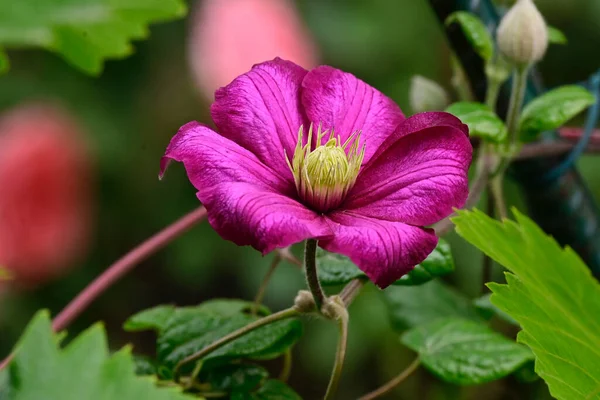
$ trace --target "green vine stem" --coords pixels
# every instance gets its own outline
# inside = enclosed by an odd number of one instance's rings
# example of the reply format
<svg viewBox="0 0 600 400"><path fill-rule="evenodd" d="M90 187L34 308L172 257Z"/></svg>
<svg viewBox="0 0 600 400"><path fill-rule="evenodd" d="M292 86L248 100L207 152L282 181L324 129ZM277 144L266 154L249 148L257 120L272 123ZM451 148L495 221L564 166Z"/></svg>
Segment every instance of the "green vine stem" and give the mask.
<svg viewBox="0 0 600 400"><path fill-rule="evenodd" d="M407 378L419 367L420 363L420 359L416 358L410 365L397 376L379 388L359 398L359 400L370 400L375 399L384 395L388 393L403 382Z"/></svg>
<svg viewBox="0 0 600 400"><path fill-rule="evenodd" d="M291 373L293 358L291 349L287 349L283 356L283 366L281 371L279 375L279 379L283 382L287 382Z"/></svg>
<svg viewBox="0 0 600 400"><path fill-rule="evenodd" d="M305 244L304 259L304 263L307 285L313 297L317 310L320 310L325 301L325 295L318 278L316 262L316 258L317 240L313 239L307 239Z"/></svg>
<svg viewBox="0 0 600 400"><path fill-rule="evenodd" d="M349 316L346 308L341 298L334 296L327 305L335 310L334 313L337 314L337 319L339 331L338 345L337 347L334 365L324 400L329 400L333 399L341 377L346 352L348 336L348 328Z"/></svg>
<svg viewBox="0 0 600 400"><path fill-rule="evenodd" d="M267 316L266 316L247 325L223 337L197 352L185 358L178 363L173 370L174 380L179 383L179 372L182 366L188 363L201 359L221 347L259 328L272 323L300 315L300 312L296 307L291 307Z"/></svg>

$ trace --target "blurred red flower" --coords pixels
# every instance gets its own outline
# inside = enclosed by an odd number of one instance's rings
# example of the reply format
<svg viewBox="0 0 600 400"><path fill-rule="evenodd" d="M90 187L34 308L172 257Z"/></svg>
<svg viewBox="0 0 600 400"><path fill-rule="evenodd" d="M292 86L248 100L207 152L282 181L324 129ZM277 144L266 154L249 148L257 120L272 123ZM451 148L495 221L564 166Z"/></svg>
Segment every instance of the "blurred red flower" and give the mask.
<svg viewBox="0 0 600 400"><path fill-rule="evenodd" d="M247 71L255 64L278 57L292 61L305 68L309 69L317 65L316 47L310 34L300 18L292 0L205 0L200 2L192 17L192 24L188 50L190 62L196 83L206 98L212 100L215 90L230 83L233 79Z"/></svg>
<svg viewBox="0 0 600 400"><path fill-rule="evenodd" d="M81 132L69 115L57 108L43 105L25 105L12 110L0 116L0 264L13 272L17 281L30 285L42 283L57 277L68 269L85 251L89 241L92 197L90 180L91 166L88 154L80 136Z"/></svg>

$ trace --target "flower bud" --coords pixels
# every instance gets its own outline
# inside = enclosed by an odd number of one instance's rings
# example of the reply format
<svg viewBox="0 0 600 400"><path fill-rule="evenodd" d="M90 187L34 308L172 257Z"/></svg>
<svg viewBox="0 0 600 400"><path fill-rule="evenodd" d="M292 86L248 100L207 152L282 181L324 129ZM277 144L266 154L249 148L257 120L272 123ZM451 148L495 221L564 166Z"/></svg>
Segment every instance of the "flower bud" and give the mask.
<svg viewBox="0 0 600 400"><path fill-rule="evenodd" d="M501 51L508 59L516 64L523 65L534 63L542 59L548 46L548 37L547 26L543 17L536 7L532 0L518 0L516 4L508 11L501 21L497 31L497 37L498 45Z"/></svg>
<svg viewBox="0 0 600 400"><path fill-rule="evenodd" d="M413 113L444 110L450 103L449 97L444 88L434 81L418 75L412 77L409 96L410 104Z"/></svg>
<svg viewBox="0 0 600 400"><path fill-rule="evenodd" d="M89 242L91 207L91 183L89 155L81 137L81 131L68 114L54 107L33 105L25 105L8 112L0 118L0 258L0 264L14 274L15 281L24 284L39 284L59 276L83 254Z"/></svg>

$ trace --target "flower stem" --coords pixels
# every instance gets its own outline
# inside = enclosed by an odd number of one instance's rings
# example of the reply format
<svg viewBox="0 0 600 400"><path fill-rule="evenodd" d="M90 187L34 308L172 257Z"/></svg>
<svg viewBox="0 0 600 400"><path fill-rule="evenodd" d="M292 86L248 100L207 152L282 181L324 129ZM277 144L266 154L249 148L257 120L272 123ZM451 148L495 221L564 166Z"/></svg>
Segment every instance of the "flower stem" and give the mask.
<svg viewBox="0 0 600 400"><path fill-rule="evenodd" d="M57 316L53 321L52 327L54 331L58 332L66 328L76 318L98 297L106 290L142 261L159 250L179 236L201 221L206 217L207 213L205 207L200 207L181 218L169 226L154 235L134 249L110 266L71 301ZM12 355L10 355L0 363L0 370L4 368L12 359Z"/></svg>
<svg viewBox="0 0 600 400"><path fill-rule="evenodd" d="M364 285L365 281L359 278L356 278L349 282L342 290L339 294L345 306L348 307L354 299L357 296Z"/></svg>
<svg viewBox="0 0 600 400"><path fill-rule="evenodd" d="M489 195L492 196L495 206L495 210L500 220L508 218L507 208L504 197L503 182L504 175L499 175L493 178L492 178L489 185L490 191Z"/></svg>
<svg viewBox="0 0 600 400"><path fill-rule="evenodd" d="M374 391L363 396L358 400L371 400L382 396L388 393L401 383L407 378L419 367L420 363L420 359L416 358L411 364L396 377L384 385Z"/></svg>
<svg viewBox="0 0 600 400"><path fill-rule="evenodd" d="M276 253L272 262L260 286L256 295L252 309L252 314L255 315L257 314L261 304L264 297L265 292L270 280L278 266L282 260L282 259L279 253Z"/></svg>
<svg viewBox="0 0 600 400"><path fill-rule="evenodd" d="M177 383L179 380L179 371L183 365L201 359L212 352L236 339L245 335L263 326L299 315L300 313L294 306L276 313L268 315L245 326L221 338L197 352L185 358L178 363L173 370L174 379Z"/></svg>
<svg viewBox="0 0 600 400"><path fill-rule="evenodd" d="M283 382L287 382L291 373L292 363L293 360L292 353L291 349L287 349L285 353L283 355L283 367L279 375L278 379L282 381Z"/></svg>
<svg viewBox="0 0 600 400"><path fill-rule="evenodd" d="M333 370L330 379L324 399L325 400L331 400L335 394L341 377L346 352L348 335L348 324L349 318L348 313L345 307L339 306L339 312L338 319L337 319L339 331L338 345L337 347Z"/></svg>
<svg viewBox="0 0 600 400"><path fill-rule="evenodd" d="M525 94L529 66L517 66L514 73L513 82L509 104L509 108L507 118L507 126L509 138L509 145L513 146L518 143L518 128L520 116Z"/></svg>
<svg viewBox="0 0 600 400"><path fill-rule="evenodd" d="M320 310L325 300L325 296L319 280L317 272L316 259L317 240L313 239L307 239L305 244L304 259L304 265L307 284L309 289L313 296L317 310Z"/></svg>

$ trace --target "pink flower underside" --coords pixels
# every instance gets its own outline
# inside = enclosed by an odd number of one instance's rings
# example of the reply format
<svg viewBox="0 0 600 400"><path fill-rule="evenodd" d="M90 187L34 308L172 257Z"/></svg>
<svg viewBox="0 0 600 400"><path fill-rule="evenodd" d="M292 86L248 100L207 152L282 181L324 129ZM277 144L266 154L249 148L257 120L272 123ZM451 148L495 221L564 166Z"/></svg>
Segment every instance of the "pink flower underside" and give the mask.
<svg viewBox="0 0 600 400"><path fill-rule="evenodd" d="M212 100L215 90L226 85L238 76L242 75L255 64L278 55L306 68L311 68L317 65L317 50L313 39L299 16L293 1L289 0L204 0L198 3L192 15L192 23L188 46L188 54L194 78L199 88L206 98Z"/></svg>
<svg viewBox="0 0 600 400"><path fill-rule="evenodd" d="M379 287L385 287L423 260L435 247L437 240L432 231L414 225L426 225L445 217L453 208L463 206L467 190L466 171L470 162L472 150L464 124L446 113L423 113L405 120L398 107L383 95L352 76L328 67L320 67L308 73L294 64L277 59L258 65L218 92L211 110L219 134L195 122L185 125L172 140L161 163L161 174L170 159L183 162L192 183L198 190L197 196L208 210L210 223L223 237L240 245L251 245L264 253L311 238L318 238L323 248L349 256ZM366 159L355 186L340 209L326 215L320 215L301 204L296 193L292 175L285 161L284 150L291 158L299 125L306 124L305 116L334 126L342 138L361 128L370 158ZM353 96L362 98L347 102Z"/></svg>
<svg viewBox="0 0 600 400"><path fill-rule="evenodd" d="M4 114L0 122L0 185L2 192L0 203L0 264L13 271L18 281L29 284L40 283L60 275L85 251L89 242L91 230L91 168L88 154L81 142L80 131L68 115L56 108L39 105L25 105Z"/></svg>

